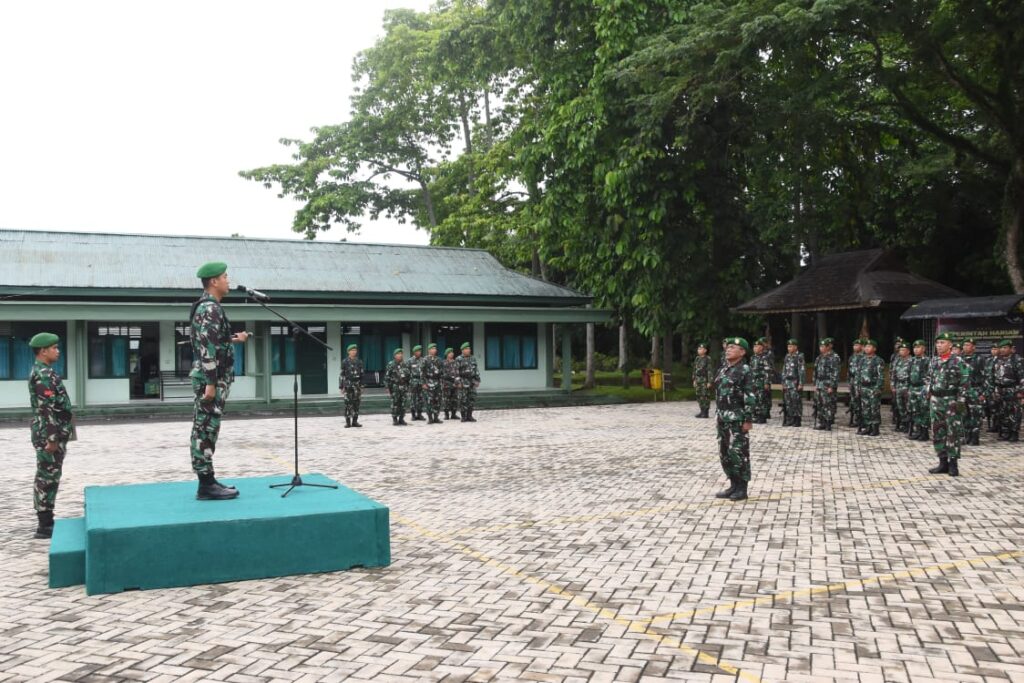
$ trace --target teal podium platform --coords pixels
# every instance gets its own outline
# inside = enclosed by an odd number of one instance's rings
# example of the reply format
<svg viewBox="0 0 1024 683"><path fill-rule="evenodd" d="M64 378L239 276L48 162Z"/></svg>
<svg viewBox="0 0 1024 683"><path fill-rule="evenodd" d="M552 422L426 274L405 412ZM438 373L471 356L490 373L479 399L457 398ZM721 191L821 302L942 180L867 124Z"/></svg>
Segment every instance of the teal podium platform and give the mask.
<svg viewBox="0 0 1024 683"><path fill-rule="evenodd" d="M79 585L85 583L85 561L86 539L84 518L56 519L49 554L49 588L58 588Z"/></svg>
<svg viewBox="0 0 1024 683"><path fill-rule="evenodd" d="M389 511L385 506L343 486L333 489L299 487L282 499L280 490L268 486L289 481L292 475L225 480L239 489L239 498L228 501L196 501L196 481L85 488L85 517L78 536L84 535L84 578L87 594L112 593L128 590L160 588L343 570L355 567L381 567L390 564ZM54 549L73 548L74 525L68 524L66 542L51 545L51 569L54 565ZM303 476L306 483L335 484L331 479L317 473ZM71 576L67 569L60 576Z"/></svg>

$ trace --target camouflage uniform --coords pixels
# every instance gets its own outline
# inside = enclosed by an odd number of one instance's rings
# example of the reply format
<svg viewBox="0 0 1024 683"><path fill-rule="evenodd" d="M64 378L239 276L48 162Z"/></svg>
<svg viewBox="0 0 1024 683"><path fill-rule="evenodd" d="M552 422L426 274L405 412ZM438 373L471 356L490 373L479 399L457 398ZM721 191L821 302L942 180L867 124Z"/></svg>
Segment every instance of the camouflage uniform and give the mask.
<svg viewBox="0 0 1024 683"><path fill-rule="evenodd" d="M863 352L852 353L848 361L847 377L850 393L849 409L850 415L850 427L863 427L861 393L861 387L859 375L865 355Z"/></svg>
<svg viewBox="0 0 1024 683"><path fill-rule="evenodd" d="M909 438L916 440L928 440L927 435L930 428L930 419L926 383L929 371L930 361L929 356L912 356L910 360L910 367L908 375L908 404L910 423L910 429Z"/></svg>
<svg viewBox="0 0 1024 683"><path fill-rule="evenodd" d="M822 429L831 429L834 422L836 409L836 395L839 377L840 361L839 356L832 350L818 356L815 361L813 377L816 392L815 396L817 417ZM831 389L831 394L826 390Z"/></svg>
<svg viewBox="0 0 1024 683"><path fill-rule="evenodd" d="M407 409L409 389L411 378L411 369L408 362L391 360L386 367L384 381L391 399L391 415L395 424L404 424L404 417Z"/></svg>
<svg viewBox="0 0 1024 683"><path fill-rule="evenodd" d="M467 356L460 355L456 357L457 381L456 385L459 398L459 410L463 421L476 421L472 416L478 387L480 382L480 376L476 359L473 355Z"/></svg>
<svg viewBox="0 0 1024 683"><path fill-rule="evenodd" d="M711 358L707 355L701 356L697 355L694 360L693 371L693 385L700 410L699 417L708 417L712 395L714 378L711 366Z"/></svg>
<svg viewBox="0 0 1024 683"><path fill-rule="evenodd" d="M980 432L984 417L984 405L982 397L985 391L984 360L981 356L975 353L969 354L963 353L960 358L963 362L967 380L966 403L966 412L964 416L964 443L968 445L980 443Z"/></svg>
<svg viewBox="0 0 1024 683"><path fill-rule="evenodd" d="M1024 369L1018 356L1012 354L1005 357L999 357L993 365L993 380L998 401L999 440L1018 441L1021 422L1021 406L1018 396L1022 389L1022 380L1024 380Z"/></svg>
<svg viewBox="0 0 1024 683"><path fill-rule="evenodd" d="M36 359L33 365L28 382L33 418L31 425L31 440L36 452L36 470L33 499L35 512L53 512L62 473L62 468L68 441L73 433L71 402L60 376L52 367ZM48 443L56 443L56 450L51 453L45 450Z"/></svg>
<svg viewBox="0 0 1024 683"><path fill-rule="evenodd" d="M999 410L999 400L998 393L995 389L994 372L995 363L998 359L998 355L991 355L984 358L983 371L983 382L984 394L986 398L985 405L985 411L988 424L988 433L999 432L998 416ZM999 349L995 345L993 348Z"/></svg>
<svg viewBox="0 0 1024 683"><path fill-rule="evenodd" d="M881 418L881 390L884 383L884 372L885 364L883 359L876 355L869 355L865 354L860 364L858 371L860 410L862 429L872 435L878 435Z"/></svg>
<svg viewBox="0 0 1024 683"><path fill-rule="evenodd" d="M895 420L895 430L905 432L909 431L910 419L910 387L909 383L912 357L897 356L890 370L890 382L892 389L892 401L896 405Z"/></svg>
<svg viewBox="0 0 1024 683"><path fill-rule="evenodd" d="M946 358L936 356L930 359L925 385L928 396L934 449L940 460L940 465L948 459L950 473L957 471L955 462L960 456L963 404L966 398L966 374L960 357L950 353Z"/></svg>
<svg viewBox="0 0 1024 683"><path fill-rule="evenodd" d="M414 420L421 420L425 402L425 395L423 387L423 383L422 364L424 360L423 356L419 357L414 356L407 361L411 373L410 386L410 411Z"/></svg>
<svg viewBox="0 0 1024 683"><path fill-rule="evenodd" d="M769 359L766 353L756 354L752 356L750 364L751 380L753 384L756 401L753 417L754 422L765 422L770 416L770 408L771 398L770 389L768 389L766 400L765 385L770 382L771 368L769 364Z"/></svg>
<svg viewBox="0 0 1024 683"><path fill-rule="evenodd" d="M360 358L354 358L345 357L342 362L339 380L339 387L343 395L344 411L347 424L351 421L357 422L360 410L362 389L362 380L364 372L364 365Z"/></svg>
<svg viewBox="0 0 1024 683"><path fill-rule="evenodd" d="M742 430L743 423L751 422L758 405L757 393L753 378L753 369L741 362L731 365L727 364L718 371L715 380L717 418L716 423L721 466L728 477L745 483L751 480L749 435Z"/></svg>
<svg viewBox="0 0 1024 683"><path fill-rule="evenodd" d="M436 356L429 355L422 359L421 368L422 381L425 386L423 391L428 418L430 422L439 421L439 416L442 406L442 378L444 370L443 361Z"/></svg>
<svg viewBox="0 0 1024 683"><path fill-rule="evenodd" d="M194 414L190 445L192 468L197 475L210 475L214 473L213 460L225 405L233 381L234 359L231 325L219 300L205 292L193 306L190 317L193 364L190 374L194 398ZM215 397L209 401L202 399L207 385L216 385Z"/></svg>
<svg viewBox="0 0 1024 683"><path fill-rule="evenodd" d="M804 354L800 351L793 353L787 353L784 359L782 374L784 411L787 422L798 427L802 418L802 389L805 376L805 370L806 366Z"/></svg>
<svg viewBox="0 0 1024 683"><path fill-rule="evenodd" d="M456 418L458 409L458 391L457 387L458 369L456 358L448 359L443 360L442 389L442 400L446 418Z"/></svg>

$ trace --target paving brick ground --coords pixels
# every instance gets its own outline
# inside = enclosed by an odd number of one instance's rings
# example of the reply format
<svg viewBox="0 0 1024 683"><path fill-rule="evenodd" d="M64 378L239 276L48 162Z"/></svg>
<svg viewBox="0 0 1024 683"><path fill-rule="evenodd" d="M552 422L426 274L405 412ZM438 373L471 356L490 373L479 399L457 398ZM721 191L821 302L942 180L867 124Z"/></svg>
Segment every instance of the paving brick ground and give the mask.
<svg viewBox="0 0 1024 683"><path fill-rule="evenodd" d="M343 430L338 418L307 418L301 423L305 470L324 472L391 506L393 566L384 569L87 597L82 588L46 589L46 543L31 539L31 454L25 429L0 429L0 680L152 681L517 680L550 681L1024 681L1024 447L991 442L969 450L959 480L925 473L934 463L930 446L890 435L858 438L845 428L829 433L770 425L755 428L753 498L742 504L717 501L711 495L722 486L711 420L696 420L693 403L479 412L479 423L393 428L385 416L368 416L363 430ZM84 425L68 456L57 516L80 515L83 486L186 478L188 423ZM216 465L222 477L284 473L290 457L290 419L226 421Z"/></svg>

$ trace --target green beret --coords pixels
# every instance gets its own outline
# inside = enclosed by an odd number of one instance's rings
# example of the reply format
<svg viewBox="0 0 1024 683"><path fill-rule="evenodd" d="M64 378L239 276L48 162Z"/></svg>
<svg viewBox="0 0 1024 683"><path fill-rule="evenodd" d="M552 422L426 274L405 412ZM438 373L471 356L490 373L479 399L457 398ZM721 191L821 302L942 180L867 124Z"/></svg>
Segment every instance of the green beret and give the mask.
<svg viewBox="0 0 1024 683"><path fill-rule="evenodd" d="M832 345L834 341L834 339L830 337L825 337L820 340L819 345L820 346Z"/></svg>
<svg viewBox="0 0 1024 683"><path fill-rule="evenodd" d="M954 348L962 348L962 342L958 340L952 342L952 344Z"/></svg>
<svg viewBox="0 0 1024 683"><path fill-rule="evenodd" d="M428 344L428 350L437 348L437 344L435 343L432 343Z"/></svg>
<svg viewBox="0 0 1024 683"><path fill-rule="evenodd" d="M874 346L877 348L878 345L875 339L867 339L863 341L863 345L869 345Z"/></svg>
<svg viewBox="0 0 1024 683"><path fill-rule="evenodd" d="M797 339L795 338L791 338L787 340L787 345L798 345L799 343Z"/></svg>
<svg viewBox="0 0 1024 683"><path fill-rule="evenodd" d="M974 338L969 337L962 340L964 344L970 343L971 344L976 344L976 342Z"/></svg>
<svg viewBox="0 0 1024 683"><path fill-rule="evenodd" d="M395 355L402 354L405 352L402 348L397 348L393 350L393 356Z"/></svg>
<svg viewBox="0 0 1024 683"><path fill-rule="evenodd" d="M1009 339L1004 339L999 341L998 345L1000 348L1007 347L1011 347L1015 344Z"/></svg>
<svg viewBox="0 0 1024 683"><path fill-rule="evenodd" d="M59 338L56 334L45 332L41 332L32 337L29 342L29 346L34 349L39 349L51 347L59 343Z"/></svg>
<svg viewBox="0 0 1024 683"><path fill-rule="evenodd" d="M414 346L413 345L412 351L414 352L418 351L422 351L423 346L418 344Z"/></svg>
<svg viewBox="0 0 1024 683"><path fill-rule="evenodd" d="M902 341L898 343L898 348L900 349L904 349L904 348L908 349L911 347L904 341Z"/></svg>
<svg viewBox="0 0 1024 683"><path fill-rule="evenodd" d="M737 345L741 347L747 351L750 351L750 346L746 339L739 337L730 337L725 339L726 345Z"/></svg>
<svg viewBox="0 0 1024 683"><path fill-rule="evenodd" d="M913 346L923 346L921 347L927 346L926 342L922 339L918 339L913 342Z"/></svg>
<svg viewBox="0 0 1024 683"><path fill-rule="evenodd" d="M460 350L464 350L471 347L471 345L469 341L462 343L460 347Z"/></svg>
<svg viewBox="0 0 1024 683"><path fill-rule="evenodd" d="M454 349L451 347L446 347L444 351L444 355L446 355L449 353L454 353Z"/></svg>
<svg viewBox="0 0 1024 683"><path fill-rule="evenodd" d="M852 345L862 345L865 343L864 342L863 338L857 338L852 341Z"/></svg>
<svg viewBox="0 0 1024 683"><path fill-rule="evenodd" d="M358 348L358 345L354 343L350 344L346 347L346 352L353 350Z"/></svg>
<svg viewBox="0 0 1024 683"><path fill-rule="evenodd" d="M902 337L898 336L894 339L894 344L897 345L904 343L905 340Z"/></svg>
<svg viewBox="0 0 1024 683"><path fill-rule="evenodd" d="M227 264L223 262L209 262L202 265L197 271L196 276L201 279L217 277L223 274L227 269Z"/></svg>
<svg viewBox="0 0 1024 683"><path fill-rule="evenodd" d="M767 343L767 339L764 337L760 337L756 339L754 343L758 345L764 345Z"/></svg>
<svg viewBox="0 0 1024 683"><path fill-rule="evenodd" d="M943 340L953 342L954 338L950 332L944 332L936 336L936 341Z"/></svg>
<svg viewBox="0 0 1024 683"><path fill-rule="evenodd" d="M696 348L698 349L703 348L707 350L709 348L707 343L702 341L698 343Z"/></svg>

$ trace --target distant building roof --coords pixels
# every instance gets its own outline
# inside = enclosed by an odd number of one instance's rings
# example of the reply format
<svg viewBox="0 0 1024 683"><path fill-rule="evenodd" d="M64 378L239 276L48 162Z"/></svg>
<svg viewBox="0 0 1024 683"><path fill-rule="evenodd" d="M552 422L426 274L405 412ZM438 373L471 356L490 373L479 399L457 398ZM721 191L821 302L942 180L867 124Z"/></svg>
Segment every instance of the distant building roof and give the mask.
<svg viewBox="0 0 1024 683"><path fill-rule="evenodd" d="M228 262L231 281L288 299L377 300L489 301L525 305L584 305L592 301L590 296L507 269L486 251L474 249L320 241L0 230L0 290L37 290L55 295L73 294L82 290L124 297L193 296L200 286L194 272L205 261L216 260Z"/></svg>
<svg viewBox="0 0 1024 683"><path fill-rule="evenodd" d="M953 319L970 318L986 318L1020 316L1024 311L1024 294L981 297L964 297L948 299L935 299L923 301L907 310L900 318L904 320L911 320L945 318Z"/></svg>
<svg viewBox="0 0 1024 683"><path fill-rule="evenodd" d="M946 286L908 272L902 262L890 252L882 249L870 249L823 256L793 280L763 294L735 308L736 312L765 314L904 306L927 299L960 297L962 293Z"/></svg>

